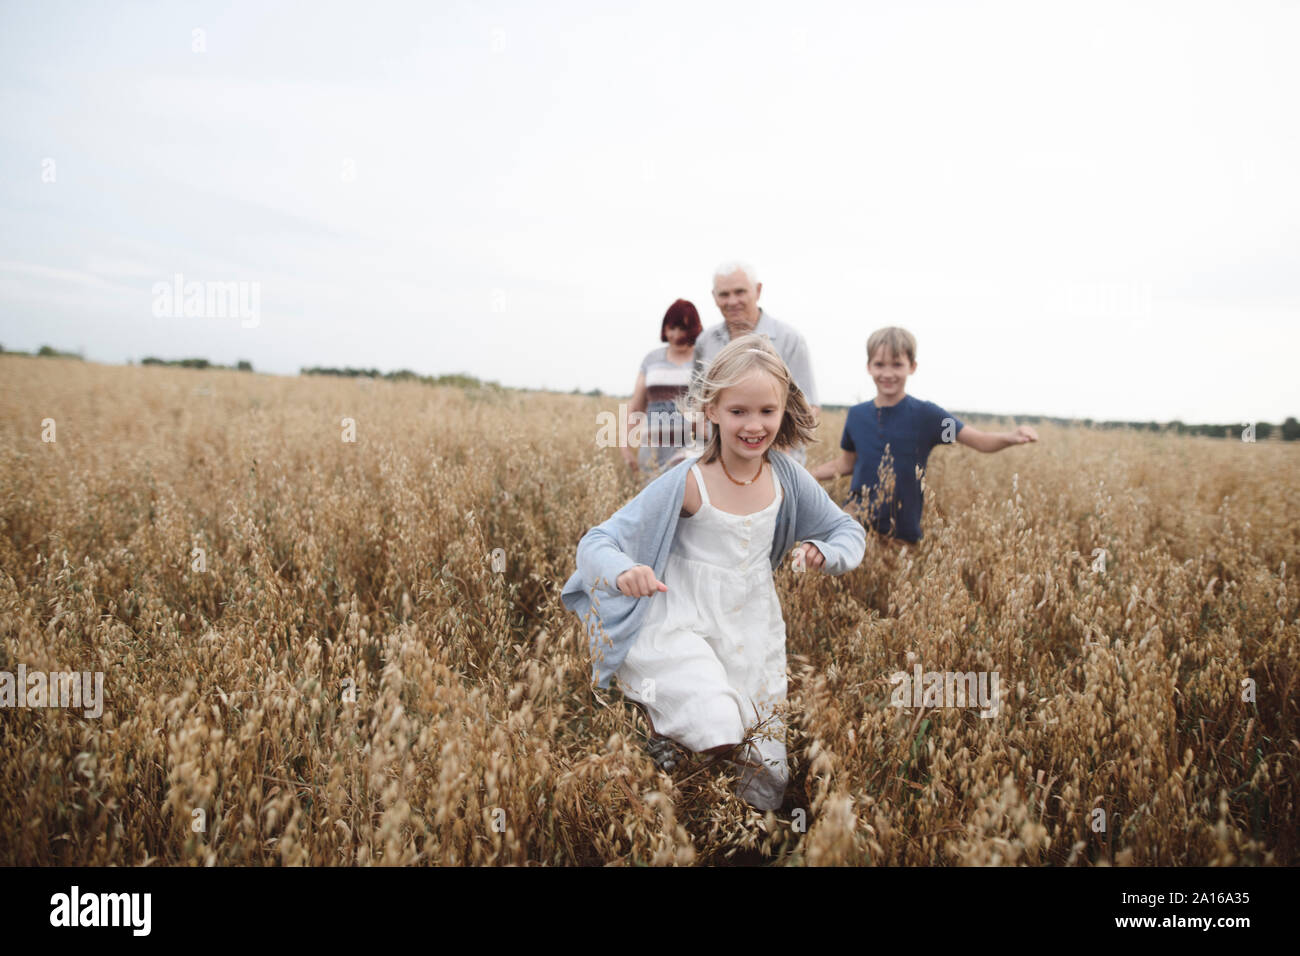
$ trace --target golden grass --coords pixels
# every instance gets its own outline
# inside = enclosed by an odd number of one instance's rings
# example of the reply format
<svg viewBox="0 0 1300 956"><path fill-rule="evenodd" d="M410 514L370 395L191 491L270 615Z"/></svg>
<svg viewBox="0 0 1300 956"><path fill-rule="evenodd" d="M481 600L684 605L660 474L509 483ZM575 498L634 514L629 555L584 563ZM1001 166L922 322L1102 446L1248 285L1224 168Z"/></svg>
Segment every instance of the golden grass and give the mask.
<svg viewBox="0 0 1300 956"><path fill-rule="evenodd" d="M925 543L900 555L871 539L862 567L843 577L777 572L788 632L792 773L802 818L751 811L730 794L726 778L693 763L660 775L642 749L639 717L612 692L593 692L580 622L558 602L580 536L635 492L616 450L595 448L596 413L617 400L269 376L0 357L0 670L103 670L106 704L101 720L58 709L0 710L0 864L682 864L732 861L823 864L1294 864L1297 860L1297 588L1293 582L1300 544L1300 447L1041 427L1041 444L984 456L965 448L935 450L926 486ZM912 711L889 707L888 675L917 661L928 670L998 670L1007 700L996 720L967 709ZM809 465L835 455L843 414L827 415ZM341 418L356 419L357 442L342 442ZM1107 549L1106 573L1091 571L1094 548ZM56 420L57 442L40 441L44 418ZM1242 701L1242 678L1256 681L1256 702ZM492 572L492 549L505 550L505 572ZM1108 813L1104 832L1090 826L1094 807ZM194 548L205 549L206 571L192 570ZM355 704L340 699L345 678L356 686Z"/></svg>

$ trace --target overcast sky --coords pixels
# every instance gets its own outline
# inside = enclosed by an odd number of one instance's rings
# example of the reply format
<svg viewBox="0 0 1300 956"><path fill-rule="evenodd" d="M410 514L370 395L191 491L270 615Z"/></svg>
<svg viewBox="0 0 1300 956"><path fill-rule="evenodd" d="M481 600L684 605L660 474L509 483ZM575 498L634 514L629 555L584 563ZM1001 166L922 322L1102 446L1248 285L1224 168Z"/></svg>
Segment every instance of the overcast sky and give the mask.
<svg viewBox="0 0 1300 956"><path fill-rule="evenodd" d="M873 328L901 324L919 337L919 367L907 391L953 409L1120 419L1242 422L1300 416L1300 3L1285 0L1203 3L395 3L23 3L0 0L0 344L25 351L47 343L103 362L195 356L289 374L308 364L469 373L508 385L630 393L642 356L657 345L662 313L677 296L694 300L707 327L721 320L710 296L712 267L725 258L752 260L764 284L760 304L807 337L822 402L847 404L872 398L864 345ZM243 281L259 295L256 319L156 314L156 283Z"/></svg>

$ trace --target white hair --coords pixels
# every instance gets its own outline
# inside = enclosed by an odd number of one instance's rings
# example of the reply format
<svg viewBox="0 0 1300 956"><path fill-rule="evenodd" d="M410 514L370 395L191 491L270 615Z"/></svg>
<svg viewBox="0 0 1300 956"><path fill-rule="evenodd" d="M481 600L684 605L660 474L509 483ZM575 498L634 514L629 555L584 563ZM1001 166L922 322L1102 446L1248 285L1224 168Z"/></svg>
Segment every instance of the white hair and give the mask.
<svg viewBox="0 0 1300 956"><path fill-rule="evenodd" d="M749 280L752 285L756 288L759 282L757 273L753 266L741 260L722 262L714 271L713 277L715 286L718 279L732 274L737 271L743 272Z"/></svg>

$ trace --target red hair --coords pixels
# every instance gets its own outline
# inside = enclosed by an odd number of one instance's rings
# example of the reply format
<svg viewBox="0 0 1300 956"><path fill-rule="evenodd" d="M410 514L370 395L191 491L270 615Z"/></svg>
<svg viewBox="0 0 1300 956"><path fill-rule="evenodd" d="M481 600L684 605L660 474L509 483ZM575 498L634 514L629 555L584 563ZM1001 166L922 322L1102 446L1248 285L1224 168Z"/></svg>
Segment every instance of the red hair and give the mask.
<svg viewBox="0 0 1300 956"><path fill-rule="evenodd" d="M693 346L697 338L702 332L702 327L697 309L690 301L683 299L678 299L669 307L664 316L661 326L661 341L668 342L667 332L668 327L682 327L686 332L689 340L688 344Z"/></svg>

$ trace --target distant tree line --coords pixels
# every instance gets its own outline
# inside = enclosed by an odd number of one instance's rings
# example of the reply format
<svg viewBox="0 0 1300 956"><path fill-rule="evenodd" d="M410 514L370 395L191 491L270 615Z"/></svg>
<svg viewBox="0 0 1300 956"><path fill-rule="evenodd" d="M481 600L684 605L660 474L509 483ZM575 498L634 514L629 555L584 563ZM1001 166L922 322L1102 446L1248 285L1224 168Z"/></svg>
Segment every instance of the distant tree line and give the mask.
<svg viewBox="0 0 1300 956"><path fill-rule="evenodd" d="M252 372L253 367L250 361L240 359L235 366L220 365L203 358L189 358L174 360L165 360L151 356L141 359L141 365L164 366L204 369L227 369ZM43 345L34 353L6 349L0 344L0 354L45 357L54 357L84 360L82 353L62 351L58 350L48 345Z"/></svg>
<svg viewBox="0 0 1300 956"><path fill-rule="evenodd" d="M1034 424L1045 422L1065 426L1081 426L1108 430L1117 429L1130 429L1160 433L1164 432L1205 437L1241 439L1247 423L1189 425L1177 420L1166 423L1155 422L1095 421L1089 418L1080 420L1031 415L1014 416L1017 423ZM1293 416L1288 418L1279 426L1266 422L1253 422L1256 440L1266 440L1275 435L1285 441L1300 440L1300 422ZM1007 417L981 415L977 413L953 411L957 417Z"/></svg>
<svg viewBox="0 0 1300 956"><path fill-rule="evenodd" d="M254 371L251 362L244 360L239 360L235 366L229 366L213 363L204 358L192 358L165 360L151 356L147 356L141 360L141 365L177 367L201 369L227 369L239 371Z"/></svg>
<svg viewBox="0 0 1300 956"><path fill-rule="evenodd" d="M383 373L376 369L317 367L304 367L299 370L301 375L323 375L355 378L362 377L396 382L401 381L412 381L430 385L477 389L481 388L502 389L499 383L493 381L485 382L473 376L461 373L446 374L437 376L422 375L406 369Z"/></svg>
<svg viewBox="0 0 1300 956"><path fill-rule="evenodd" d="M59 351L48 345L42 345L37 352L33 353L15 350L7 350L0 344L0 354L46 357L57 357L84 360L83 354L73 352Z"/></svg>

